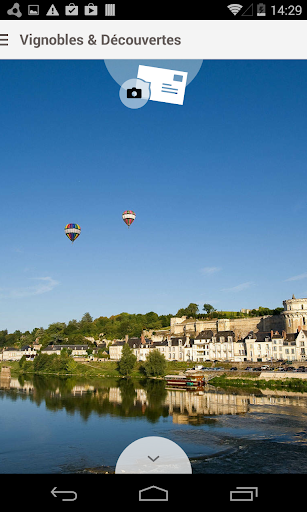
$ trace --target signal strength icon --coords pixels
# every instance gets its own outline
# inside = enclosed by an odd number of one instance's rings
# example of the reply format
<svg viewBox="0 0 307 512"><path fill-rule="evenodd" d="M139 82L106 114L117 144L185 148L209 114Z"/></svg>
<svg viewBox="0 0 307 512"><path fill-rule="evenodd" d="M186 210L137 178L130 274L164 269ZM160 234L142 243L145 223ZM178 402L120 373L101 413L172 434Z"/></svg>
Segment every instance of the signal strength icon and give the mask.
<svg viewBox="0 0 307 512"><path fill-rule="evenodd" d="M238 13L242 8L243 6L239 4L231 4L227 6L228 8L233 14L234 15L238 14Z"/></svg>

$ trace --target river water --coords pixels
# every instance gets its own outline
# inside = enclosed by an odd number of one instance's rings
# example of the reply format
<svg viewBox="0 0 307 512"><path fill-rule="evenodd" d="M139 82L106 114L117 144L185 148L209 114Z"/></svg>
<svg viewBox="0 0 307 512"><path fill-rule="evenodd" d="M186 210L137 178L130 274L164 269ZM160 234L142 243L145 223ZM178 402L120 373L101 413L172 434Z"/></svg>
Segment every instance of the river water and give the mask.
<svg viewBox="0 0 307 512"><path fill-rule="evenodd" d="M146 436L161 436L176 442L186 453L190 459L194 473L222 474L227 473L307 473L307 393L296 393L283 391L223 389L207 386L202 392L168 389L164 381L150 380L134 381L122 379L84 379L35 376L31 378L22 376L0 381L0 473L75 473L113 469L120 454L133 441Z"/></svg>

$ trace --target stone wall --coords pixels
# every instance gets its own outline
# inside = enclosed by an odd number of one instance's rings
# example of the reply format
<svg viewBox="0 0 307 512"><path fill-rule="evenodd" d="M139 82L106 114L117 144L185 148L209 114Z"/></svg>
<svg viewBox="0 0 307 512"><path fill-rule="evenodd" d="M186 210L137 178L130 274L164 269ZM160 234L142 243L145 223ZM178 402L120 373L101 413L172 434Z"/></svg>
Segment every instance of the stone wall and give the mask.
<svg viewBox="0 0 307 512"><path fill-rule="evenodd" d="M303 379L307 379L307 374L301 372L297 373L287 372L261 372L259 379L271 380L284 379L290 378Z"/></svg>
<svg viewBox="0 0 307 512"><path fill-rule="evenodd" d="M10 378L11 376L11 372L10 367L3 366L1 369L1 378Z"/></svg>
<svg viewBox="0 0 307 512"><path fill-rule="evenodd" d="M209 329L209 330L216 331L217 329L217 321L215 320L204 321L200 320L194 320L192 318L190 322L185 322L184 324L180 323L171 322L170 335L181 335L188 334L192 335L199 334L201 331ZM196 330L194 329L196 324Z"/></svg>
<svg viewBox="0 0 307 512"><path fill-rule="evenodd" d="M251 331L256 332L261 331L270 332L271 330L275 331L279 331L281 333L284 328L284 320L283 316L279 315L270 316L256 317L245 318L230 319L230 329L228 330L233 330L238 338L245 337Z"/></svg>
<svg viewBox="0 0 307 512"><path fill-rule="evenodd" d="M257 332L260 331L265 331L269 332L272 330L282 332L285 328L285 320L283 315L275 315L271 316L253 317L231 319L201 320L185 320L184 323L176 322L177 318L171 319L171 335L181 335L188 334L193 335L198 334L204 330L211 330L214 332L231 330L235 332L237 339L244 337L251 331Z"/></svg>

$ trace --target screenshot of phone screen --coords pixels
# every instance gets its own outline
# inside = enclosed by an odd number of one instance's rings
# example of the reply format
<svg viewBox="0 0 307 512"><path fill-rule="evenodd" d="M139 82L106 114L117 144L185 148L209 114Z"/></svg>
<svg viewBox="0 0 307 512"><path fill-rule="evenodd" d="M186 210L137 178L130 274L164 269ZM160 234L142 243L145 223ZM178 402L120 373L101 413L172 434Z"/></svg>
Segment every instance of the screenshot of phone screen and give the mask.
<svg viewBox="0 0 307 512"><path fill-rule="evenodd" d="M65 508L67 500L81 506L111 499L114 506L157 506L157 502L200 506L249 502L244 506L283 505L304 494L300 479L307 473L307 277L306 257L307 85L306 15L301 5L259 3L179 6L165 5L156 6L89 3L28 4L4 1L0 8L0 167L1 185L0 306L0 477L2 492L20 506L29 499L35 510L44 503Z"/></svg>

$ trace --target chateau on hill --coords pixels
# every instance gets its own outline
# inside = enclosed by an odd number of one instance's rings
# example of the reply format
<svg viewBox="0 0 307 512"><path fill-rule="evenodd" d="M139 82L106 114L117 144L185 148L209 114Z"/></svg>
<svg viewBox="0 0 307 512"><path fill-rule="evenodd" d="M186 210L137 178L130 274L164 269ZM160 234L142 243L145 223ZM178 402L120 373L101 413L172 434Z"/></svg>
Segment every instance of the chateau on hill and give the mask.
<svg viewBox="0 0 307 512"><path fill-rule="evenodd" d="M273 315L254 317L228 319L200 320L184 317L175 317L171 318L170 329L170 335L183 336L187 334L194 337L200 334L202 331L211 330L216 333L223 331L233 331L237 339L244 339L251 331L255 333L259 331L264 332L276 331L290 333L295 333L301 329L307 329L307 298L297 299L293 294L292 299L283 300L284 311L279 315Z"/></svg>
<svg viewBox="0 0 307 512"><path fill-rule="evenodd" d="M110 359L120 359L123 343L128 343L136 357L138 361L144 361L151 350L156 349L168 360L201 362L208 361L258 362L263 361L307 361L307 299L296 299L293 295L292 299L283 301L284 309L280 314L246 318L207 320L199 320L183 317L175 317L171 319L170 330L150 331L143 331L141 338L130 338L126 337L125 341L118 341L109 346Z"/></svg>

